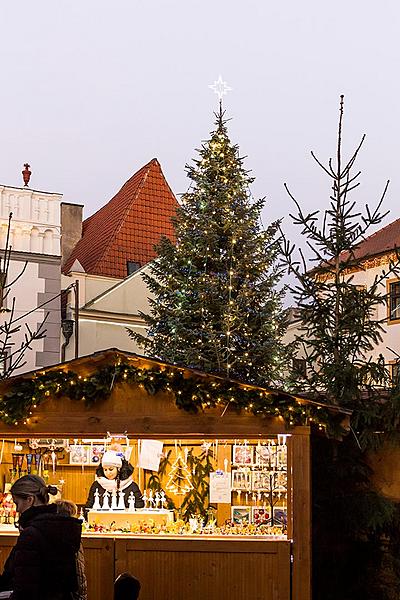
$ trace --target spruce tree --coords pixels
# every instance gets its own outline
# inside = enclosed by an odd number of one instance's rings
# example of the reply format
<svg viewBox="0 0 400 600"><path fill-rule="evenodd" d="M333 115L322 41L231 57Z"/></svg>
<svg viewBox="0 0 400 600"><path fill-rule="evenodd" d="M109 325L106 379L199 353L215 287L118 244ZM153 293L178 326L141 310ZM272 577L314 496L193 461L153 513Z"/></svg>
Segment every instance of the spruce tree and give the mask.
<svg viewBox="0 0 400 600"><path fill-rule="evenodd" d="M351 194L359 185L360 171L354 171L354 165L365 138L363 135L359 145L348 161L344 163L342 151L343 96L341 96L336 159L336 165L332 158L325 167L312 152L313 157L330 179L332 191L327 209L306 214L286 185L287 191L296 204L297 212L291 216L295 225L300 226L311 256L309 263L300 248L300 261L294 255L294 247L286 240L282 245L285 263L295 282L290 288L298 310L299 324L296 342L307 363L307 373L300 382L301 388L326 398L333 403L354 407L354 402L360 399L362 390L371 390L371 383L385 380L385 374L383 366L378 356L373 356L374 349L380 341L386 319L377 318L377 307L386 304L386 289L384 283L388 275L398 272L398 260L393 261L377 275L368 287L355 285L353 272L359 267L360 261L357 257L357 248L374 227L380 224L388 213L380 211L389 183L385 185L383 193L375 208L371 210L367 204L364 211L359 210ZM295 378L299 383L299 372Z"/></svg>
<svg viewBox="0 0 400 600"><path fill-rule="evenodd" d="M292 219L301 229L314 262L311 266L300 249L300 259L295 258L293 245L286 241L282 247L288 269L295 281L291 288L298 307L299 325L297 342L307 363L307 373L302 377L296 372L294 387L298 391L306 390L319 398L352 409L351 432L340 441L314 436L312 440L313 472L312 480L313 512L313 597L319 600L392 600L397 597L400 583L400 561L398 527L398 510L390 499L383 497L375 487L367 453L391 436L398 427L398 398L382 398L382 386L388 373L373 350L381 338L384 320L377 318L376 307L386 304L386 290L383 284L389 273L398 273L398 260L394 260L366 287L355 286L353 272L361 266L356 250L371 228L380 224L385 215L381 210L388 183L374 209L367 207L361 212L350 194L358 185L360 172L352 170L365 137L347 162L343 162L342 147L343 97L341 96L336 161L331 159L326 167L312 154L314 158L330 179L332 191L327 209L306 214L290 192L298 210Z"/></svg>
<svg viewBox="0 0 400 600"><path fill-rule="evenodd" d="M192 185L184 195L174 223L176 243L164 238L157 248L158 259L152 263L150 275L143 276L154 297L150 302L151 315L142 314L148 327L147 337L131 331L129 333L147 353L165 361L259 384L280 380L285 366L285 350L281 341L285 328L285 321L281 303L283 292L275 289L282 275L276 259L279 251L276 237L278 221L263 230L259 219L265 203L264 198L253 202L249 188L253 180L245 169L236 144L231 144L221 104L216 117L215 129L207 142L203 143L194 164L185 168Z"/></svg>

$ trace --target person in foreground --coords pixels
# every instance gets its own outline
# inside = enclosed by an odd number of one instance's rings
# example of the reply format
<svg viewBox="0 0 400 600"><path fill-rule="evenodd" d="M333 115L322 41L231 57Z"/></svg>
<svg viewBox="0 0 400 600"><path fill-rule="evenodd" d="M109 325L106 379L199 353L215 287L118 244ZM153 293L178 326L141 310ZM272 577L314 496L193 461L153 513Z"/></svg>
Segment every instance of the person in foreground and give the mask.
<svg viewBox="0 0 400 600"><path fill-rule="evenodd" d="M81 541L81 523L79 519L57 513L57 506L49 503L49 494L54 495L58 492L55 486L47 486L41 477L34 475L26 475L17 480L10 490L18 512L20 535L5 564L3 573L0 578L0 590L12 590L11 600L70 600L72 594L78 591L76 567L76 555L79 550Z"/></svg>
<svg viewBox="0 0 400 600"><path fill-rule="evenodd" d="M138 600L141 587L139 580L129 573L122 573L116 578L114 585L114 600Z"/></svg>
<svg viewBox="0 0 400 600"><path fill-rule="evenodd" d="M79 550L76 556L76 569L78 585L78 591L71 594L71 600L88 600L87 585L85 562L83 547L81 542ZM57 507L57 513L66 516L77 517L78 511L77 506L74 502L67 500L60 500L55 501L54 503Z"/></svg>

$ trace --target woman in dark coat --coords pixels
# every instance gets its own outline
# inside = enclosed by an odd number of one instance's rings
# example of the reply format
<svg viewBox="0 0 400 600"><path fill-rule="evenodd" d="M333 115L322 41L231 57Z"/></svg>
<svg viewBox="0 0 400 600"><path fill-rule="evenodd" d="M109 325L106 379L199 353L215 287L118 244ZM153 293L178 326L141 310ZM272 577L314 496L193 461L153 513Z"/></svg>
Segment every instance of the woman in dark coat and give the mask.
<svg viewBox="0 0 400 600"><path fill-rule="evenodd" d="M13 590L11 600L69 600L72 593L77 591L76 557L81 541L81 520L57 514L57 506L49 503L49 493L54 495L58 492L56 486L47 486L42 478L35 475L26 475L17 480L10 489L19 514L19 523L20 535L5 564L3 574L0 578L0 590Z"/></svg>
<svg viewBox="0 0 400 600"><path fill-rule="evenodd" d="M95 492L97 491L103 503L103 496L106 491L112 494L123 490L125 506L127 509L130 494L133 493L135 500L135 508L144 508L144 502L138 486L132 479L133 467L120 453L113 450L109 450L104 453L101 464L96 471L97 476L90 489L86 505L86 509L92 508L95 500Z"/></svg>

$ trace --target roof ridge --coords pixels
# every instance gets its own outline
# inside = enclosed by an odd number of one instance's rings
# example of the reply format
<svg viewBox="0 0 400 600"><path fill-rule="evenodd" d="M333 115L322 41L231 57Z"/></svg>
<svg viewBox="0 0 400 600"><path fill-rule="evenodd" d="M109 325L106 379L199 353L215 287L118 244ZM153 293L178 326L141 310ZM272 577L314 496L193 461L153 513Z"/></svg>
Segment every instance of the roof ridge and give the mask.
<svg viewBox="0 0 400 600"><path fill-rule="evenodd" d="M90 220L103 210L115 197L124 187L133 177L137 175L143 170L147 168L153 161L158 159L153 159L146 164L141 167L141 168L128 178L118 190L106 204L102 206L92 214L83 221L83 225L88 224Z"/></svg>
<svg viewBox="0 0 400 600"><path fill-rule="evenodd" d="M114 232L116 236L124 225L126 216L130 211L134 202L138 197L144 186L147 180L149 173L154 162L159 162L154 158L141 169L146 169L146 170L137 189L134 197L127 207L124 213L124 218L121 218L119 225L116 228Z"/></svg>
<svg viewBox="0 0 400 600"><path fill-rule="evenodd" d="M142 171L143 171L143 175L141 175L141 179L140 183L132 200L127 206L121 216L119 223L117 223L113 231L113 235L108 238L107 242L104 246L103 252L99 253L98 257L92 268L96 268L101 261L102 261L108 250L114 241L115 237L123 226L125 221L125 217L129 212L135 199L137 198L140 190L142 189L143 185L147 178L150 169L152 164L155 159L152 159L151 161L142 167L128 179L113 197L103 208L112 201L130 181Z"/></svg>

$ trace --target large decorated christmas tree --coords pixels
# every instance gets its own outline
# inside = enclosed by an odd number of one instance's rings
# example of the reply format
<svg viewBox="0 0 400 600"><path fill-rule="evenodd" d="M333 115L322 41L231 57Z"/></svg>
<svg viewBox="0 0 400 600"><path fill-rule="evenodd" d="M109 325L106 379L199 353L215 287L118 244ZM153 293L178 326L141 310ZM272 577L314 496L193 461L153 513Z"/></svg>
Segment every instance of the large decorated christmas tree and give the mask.
<svg viewBox="0 0 400 600"><path fill-rule="evenodd" d="M129 333L147 353L165 361L259 384L278 382L285 367L285 350L281 340L285 327L282 305L282 291L277 291L276 286L280 278L280 270L277 264L278 246L276 240L278 222L263 230L260 219L265 200L253 201L249 188L253 180L244 168L237 146L230 142L221 102L215 126L209 140L203 144L193 165L185 167L192 184L184 195L174 223L176 243L164 238L157 249L159 258L152 263L150 275L143 276L154 297L151 301L151 315L142 314L148 327L147 337L131 331Z"/></svg>

